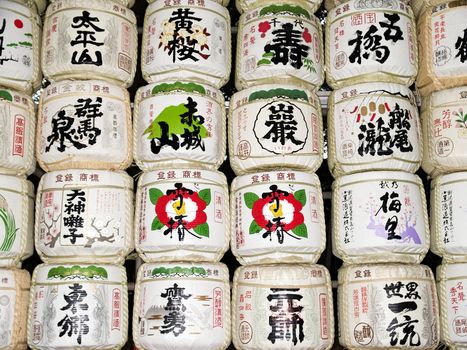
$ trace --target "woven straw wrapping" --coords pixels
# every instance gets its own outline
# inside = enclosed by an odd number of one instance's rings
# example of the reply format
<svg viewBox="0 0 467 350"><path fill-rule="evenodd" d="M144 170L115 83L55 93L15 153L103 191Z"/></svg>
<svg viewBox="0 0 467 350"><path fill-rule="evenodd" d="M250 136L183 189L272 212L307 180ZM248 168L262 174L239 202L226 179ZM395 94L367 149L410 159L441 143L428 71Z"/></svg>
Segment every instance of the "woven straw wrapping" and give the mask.
<svg viewBox="0 0 467 350"><path fill-rule="evenodd" d="M221 263L209 263L170 262L166 263L148 263L141 265L138 271L135 288L132 337L138 349L141 350L161 349L168 350L225 350L231 344L231 310L230 295L229 272L227 266ZM205 333L191 335L187 334L188 330L178 335L175 342L169 338L163 343L164 337L170 337L173 335L156 334L153 340L156 342L148 346L143 346L140 331L140 323L144 310L141 310L141 306L149 304L149 300L142 299L146 296L155 294L160 295L164 290L156 289L151 293L142 294L142 284L147 283L156 282L159 278L146 275L153 269L158 267L168 269L172 268L197 269L212 270L219 269L219 276L198 277L194 276L186 276L182 273L163 276L158 280L168 280L178 284L191 287L189 293L185 291L186 294L191 294L195 296L192 291L196 292L196 283L202 283L204 278L213 283L222 284L222 296L223 298L222 307L224 338L221 345L217 342L213 344L213 340L218 340L209 333L209 322L215 318L215 315L208 315L207 323L204 315L203 320L195 318L196 316L203 317L198 313L193 311L193 322L201 324ZM190 299L183 300L183 304L187 304ZM188 311L191 307L187 305Z"/></svg>
<svg viewBox="0 0 467 350"><path fill-rule="evenodd" d="M156 170L162 167L168 169L175 167L188 167L192 166L215 171L225 161L226 145L226 118L225 101L221 91L205 84L179 82L175 80L147 85L138 89L135 97L133 119L133 156L138 167L144 171ZM169 145L163 146L157 155L151 151L149 126L157 122L158 115L151 116L149 111L153 112L152 106L162 115L170 108L187 103L187 98L192 98L197 104L198 115L204 118L203 127L207 127L209 122L212 127L211 135L203 139L204 149L197 147L190 148L190 146L179 147L176 151ZM212 103L214 107L210 108L213 112L212 121L208 121L207 108L207 103ZM168 87L163 91L152 93L153 89L163 86ZM200 89L188 92L182 89L188 89L189 85ZM183 142L182 134L177 134L180 146ZM169 133L173 134L169 125ZM174 87L178 84L179 88Z"/></svg>
<svg viewBox="0 0 467 350"><path fill-rule="evenodd" d="M231 249L233 254L242 265L255 264L282 263L316 263L325 249L326 243L326 235L323 200L319 178L314 174L288 170L274 172L262 173L252 173L235 178L232 183L230 201L230 211L232 216L231 225ZM304 216L303 224L306 228L307 233L306 237L296 235L291 229L288 233L284 233L284 243L279 243L275 232L271 233L270 239L261 236L267 231L263 228L258 232L248 232L252 229L248 227L256 222L251 210L246 206L244 196L248 193L253 193L261 198L263 193L270 192L270 185L276 185L279 190L289 191L293 188L295 193L289 192L286 198L289 196L296 199L294 195L301 192L304 194L305 204L299 211ZM282 176L294 174L294 180L278 179L282 173ZM252 178L263 179L272 179L268 182L252 183ZM318 218L312 218L312 214L315 209ZM317 204L310 203L313 197ZM294 218L299 214L294 212ZM288 217L285 221L291 221ZM241 243L244 239L245 243Z"/></svg>

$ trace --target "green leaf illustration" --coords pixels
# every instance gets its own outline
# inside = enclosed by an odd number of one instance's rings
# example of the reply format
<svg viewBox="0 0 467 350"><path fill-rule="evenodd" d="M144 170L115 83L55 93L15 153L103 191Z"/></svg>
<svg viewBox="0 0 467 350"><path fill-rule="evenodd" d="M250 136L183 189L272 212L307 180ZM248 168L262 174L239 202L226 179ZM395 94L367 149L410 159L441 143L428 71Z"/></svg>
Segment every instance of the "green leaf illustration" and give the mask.
<svg viewBox="0 0 467 350"><path fill-rule="evenodd" d="M151 225L151 230L153 231L162 229L165 225L157 218L159 217L155 217Z"/></svg>
<svg viewBox="0 0 467 350"><path fill-rule="evenodd" d="M303 224L296 226L292 231L296 236L300 237L307 238L308 236L307 228L305 224Z"/></svg>
<svg viewBox="0 0 467 350"><path fill-rule="evenodd" d="M306 203L306 193L304 189L300 190L299 190L294 193L294 198L302 204L303 207Z"/></svg>
<svg viewBox="0 0 467 350"><path fill-rule="evenodd" d="M201 199L207 204L205 205L209 205L211 201L211 190L209 189L204 189L200 191L199 192L198 194L200 198Z"/></svg>
<svg viewBox="0 0 467 350"><path fill-rule="evenodd" d="M258 66L263 65L267 65L271 64L271 61L267 59L262 59L258 61L257 64Z"/></svg>
<svg viewBox="0 0 467 350"><path fill-rule="evenodd" d="M163 196L163 192L160 190L156 188L151 188L149 191L149 195L151 203L154 205L155 205L160 197Z"/></svg>
<svg viewBox="0 0 467 350"><path fill-rule="evenodd" d="M254 193L250 192L248 192L244 194L244 199L246 206L250 209L252 209L254 204L259 198L259 196Z"/></svg>
<svg viewBox="0 0 467 350"><path fill-rule="evenodd" d="M249 230L249 234L254 234L258 233L263 229L256 223L257 222L253 220L250 225Z"/></svg>
<svg viewBox="0 0 467 350"><path fill-rule="evenodd" d="M197 226L193 229L198 235L205 237L209 237L209 225L206 223L204 223Z"/></svg>

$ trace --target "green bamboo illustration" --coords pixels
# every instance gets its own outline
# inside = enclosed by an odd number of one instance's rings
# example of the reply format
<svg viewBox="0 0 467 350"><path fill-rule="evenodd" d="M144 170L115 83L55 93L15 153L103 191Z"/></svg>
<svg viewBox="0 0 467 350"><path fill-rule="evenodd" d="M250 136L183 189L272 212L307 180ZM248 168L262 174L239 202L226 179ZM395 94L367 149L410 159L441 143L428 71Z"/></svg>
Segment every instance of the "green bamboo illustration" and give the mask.
<svg viewBox="0 0 467 350"><path fill-rule="evenodd" d="M16 233L18 229L16 228L15 219L13 214L9 208L7 203L4 197L0 195L0 218L4 225L5 231L5 236L3 241L0 247L0 251L10 251L16 237Z"/></svg>

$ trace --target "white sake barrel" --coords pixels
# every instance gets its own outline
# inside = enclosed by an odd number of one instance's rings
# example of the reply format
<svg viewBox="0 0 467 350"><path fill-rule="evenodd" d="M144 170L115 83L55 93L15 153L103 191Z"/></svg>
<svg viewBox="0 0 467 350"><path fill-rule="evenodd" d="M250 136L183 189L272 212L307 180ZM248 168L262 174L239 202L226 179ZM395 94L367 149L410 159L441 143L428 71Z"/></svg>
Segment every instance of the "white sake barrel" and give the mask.
<svg viewBox="0 0 467 350"><path fill-rule="evenodd" d="M136 18L133 12L127 8L115 2L106 0L59 0L52 3L47 9L43 31L42 54L42 70L46 78L54 82L66 79L106 79L126 87L132 84L136 70L137 48L137 37Z"/></svg>
<svg viewBox="0 0 467 350"><path fill-rule="evenodd" d="M371 262L391 262L420 263L429 249L430 240L426 200L422 181L418 176L404 172L396 172L374 171L343 176L334 181L332 188L332 200L333 204L332 217L333 253L347 263Z"/></svg>
<svg viewBox="0 0 467 350"><path fill-rule="evenodd" d="M467 29L466 27L467 5L466 1L453 1L439 4L430 8L424 12L417 22L420 56L420 68L416 84L417 87L422 96L426 96L435 91L467 85Z"/></svg>
<svg viewBox="0 0 467 350"><path fill-rule="evenodd" d="M215 0L215 1L224 6L227 7L230 1L231 0ZM177 0L167 0L167 6L173 5L177 5L178 4ZM148 3L151 4L157 1L158 0L147 0ZM204 4L202 3L206 0L197 0L196 2L200 4Z"/></svg>
<svg viewBox="0 0 467 350"><path fill-rule="evenodd" d="M242 264L269 263L316 263L325 248L326 242L326 237L323 202L320 183L318 176L314 174L296 171L285 170L262 173L253 173L235 178L231 188L231 210L232 215L231 226L231 251Z"/></svg>
<svg viewBox="0 0 467 350"><path fill-rule="evenodd" d="M241 13L245 12L262 7L273 4L277 4L277 1L275 2L271 0L236 0L235 2L237 10ZM308 7L311 13L313 13L317 11L321 5L322 0L304 0L306 1L298 0L294 0L294 5L299 5L303 7Z"/></svg>
<svg viewBox="0 0 467 350"><path fill-rule="evenodd" d="M41 167L46 171L60 170L73 168L100 169L125 169L132 163L132 125L129 95L126 89L108 82L100 80L64 81L49 85L42 93L39 109L36 143L36 156Z"/></svg>
<svg viewBox="0 0 467 350"><path fill-rule="evenodd" d="M27 350L26 331L30 281L30 275L26 270L12 269L0 269L0 331L2 335L0 339L0 348L3 350Z"/></svg>
<svg viewBox="0 0 467 350"><path fill-rule="evenodd" d="M37 9L32 1L28 1L23 4L19 1L7 0L3 0L0 5L0 11L2 15L0 21L0 86L7 87L30 94L35 89L39 87L41 82L40 51L41 39L40 18L37 13Z"/></svg>
<svg viewBox="0 0 467 350"><path fill-rule="evenodd" d="M219 261L228 249L230 237L229 202L227 183L225 175L216 171L211 171L194 168L161 170L143 173L139 179L136 197L135 230L136 249L142 259L146 262L172 261L176 260L193 261Z"/></svg>
<svg viewBox="0 0 467 350"><path fill-rule="evenodd" d="M152 263L144 264L139 268L136 284L133 317L133 338L136 345L141 349L190 350L224 350L229 346L231 339L231 328L229 272L225 264L215 263Z"/></svg>
<svg viewBox="0 0 467 350"><path fill-rule="evenodd" d="M338 273L338 298L339 342L344 348L353 349L436 349L439 341L439 327L438 304L436 289L433 273L427 266L422 265L375 264L377 265L351 265L340 269Z"/></svg>
<svg viewBox="0 0 467 350"><path fill-rule="evenodd" d="M417 74L418 62L416 30L414 16L409 6L399 0L390 0L383 2L367 2L359 0L352 0L334 8L328 13L325 32L326 38L325 54L326 60L326 81L334 89L365 82L382 82L397 83L409 86L413 83Z"/></svg>
<svg viewBox="0 0 467 350"><path fill-rule="evenodd" d="M33 101L30 96L16 91L5 89L0 89L0 155L0 171L4 174L30 174L34 171L36 164L34 153L34 146L36 126L36 121Z"/></svg>
<svg viewBox="0 0 467 350"><path fill-rule="evenodd" d="M375 170L401 170L413 173L418 170L422 160L421 131L418 109L413 93L405 86L398 84L365 83L350 86L335 90L331 93L328 103L329 108L327 116L329 157L328 162L330 170L334 177L356 172Z"/></svg>
<svg viewBox="0 0 467 350"><path fill-rule="evenodd" d="M464 262L467 261L467 238L465 234L465 208L467 208L467 172L459 172L439 176L432 180L430 195L431 196L430 205L431 250L436 254L444 258L446 262L460 261Z"/></svg>
<svg viewBox="0 0 467 350"><path fill-rule="evenodd" d="M196 1L192 0L156 1L150 4L146 11L144 22L141 58L141 68L144 79L149 83L165 81L171 79L204 82L218 88L224 85L229 80L231 65L231 37L230 16L228 10L220 4L211 0Z"/></svg>
<svg viewBox="0 0 467 350"><path fill-rule="evenodd" d="M0 267L18 266L24 260L33 254L34 196L34 188L31 182L24 177L20 176L13 176L0 174Z"/></svg>
<svg viewBox="0 0 467 350"><path fill-rule="evenodd" d="M135 1L136 0L111 0L123 6L130 8L134 5ZM59 0L49 0L50 4L51 3L58 1ZM37 1L41 1L41 0L35 0ZM46 1L47 0L43 0L42 1Z"/></svg>
<svg viewBox="0 0 467 350"><path fill-rule="evenodd" d="M424 171L432 176L443 173L467 170L467 86L463 86L432 93L423 102L421 116L422 123L423 145L424 149L422 166Z"/></svg>
<svg viewBox="0 0 467 350"><path fill-rule="evenodd" d="M466 273L467 263L446 264L444 263L438 267L436 272L440 313L440 338L441 342L447 345L452 349L467 349L467 341L466 337L467 333L467 303L465 295L467 292L467 277Z"/></svg>
<svg viewBox="0 0 467 350"><path fill-rule="evenodd" d="M322 163L323 143L323 137L320 101L314 92L292 85L283 85L267 84L248 88L234 94L230 102L228 134L230 165L238 176L247 172L281 168L299 169L313 172L317 170Z"/></svg>
<svg viewBox="0 0 467 350"><path fill-rule="evenodd" d="M141 88L136 92L134 114L134 131L133 146L135 163L143 170L156 170L161 167L186 166L192 165L210 169L217 169L224 161L226 149L226 123L225 102L222 92L208 85L188 82L171 81L163 83L155 83Z"/></svg>
<svg viewBox="0 0 467 350"><path fill-rule="evenodd" d="M39 184L36 205L35 236L36 249L43 261L57 263L82 262L95 263L123 263L126 256L134 249L133 230L133 179L123 171L116 172L101 170L72 169L68 170L50 172L43 175Z"/></svg>
<svg viewBox="0 0 467 350"><path fill-rule="evenodd" d="M324 0L324 4L327 11L331 11L333 8L341 5L346 3L348 1L346 0ZM414 1L415 0L400 0L405 4L409 4L409 1L413 6ZM351 7L346 6L348 7L345 7L346 11L349 11L347 10ZM421 0L424 1L431 1L429 0ZM391 2L387 2L385 3L389 3ZM384 2L379 2L382 3ZM432 1L434 0L430 0Z"/></svg>
<svg viewBox="0 0 467 350"><path fill-rule="evenodd" d="M63 350L84 349L117 350L122 348L127 341L128 321L128 303L127 280L125 267L116 265L57 265L41 264L34 270L30 295L27 334L28 346L34 350L40 350L59 349Z"/></svg>
<svg viewBox="0 0 467 350"><path fill-rule="evenodd" d="M232 310L232 330L233 342L237 350L274 349L290 349L305 350L320 349L324 350L331 349L334 341L334 320L331 281L328 270L324 266L318 265L301 265L264 265L242 266L236 270L233 281Z"/></svg>
<svg viewBox="0 0 467 350"><path fill-rule="evenodd" d="M246 12L240 16L237 40L235 83L238 90L267 83L275 83L282 87L284 83L293 83L310 88L319 88L324 80L324 61L321 25L306 3L295 3L282 0L273 4L266 4Z"/></svg>

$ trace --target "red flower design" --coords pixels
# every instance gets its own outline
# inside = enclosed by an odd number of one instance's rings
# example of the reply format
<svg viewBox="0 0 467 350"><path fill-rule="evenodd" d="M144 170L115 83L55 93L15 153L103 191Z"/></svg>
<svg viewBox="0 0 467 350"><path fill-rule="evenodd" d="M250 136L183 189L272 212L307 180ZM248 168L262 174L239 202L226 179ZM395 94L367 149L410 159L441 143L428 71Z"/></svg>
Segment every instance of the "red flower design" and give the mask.
<svg viewBox="0 0 467 350"><path fill-rule="evenodd" d="M167 194L159 198L155 207L156 214L162 224L172 229L176 229L182 225L185 229L191 229L196 227L201 224L205 223L207 219L206 213L204 211L206 207L206 203L199 197L198 193L185 188L179 183L175 184L176 189L167 191ZM173 208L173 212L167 211L168 207Z"/></svg>
<svg viewBox="0 0 467 350"><path fill-rule="evenodd" d="M259 23L258 27L258 31L261 33L261 37L264 38L266 34L266 33L271 27L269 21L265 21L260 23Z"/></svg>
<svg viewBox="0 0 467 350"><path fill-rule="evenodd" d="M285 231L291 230L304 223L304 217L301 212L303 205L290 193L277 189L277 185L271 185L271 193L263 193L262 198L258 199L253 205L252 210L252 214L255 221L258 225L270 232L276 231L280 227ZM292 208L293 213L285 213L289 216L292 214L292 218L289 222L285 217L281 217L279 210L284 207ZM266 217L264 212L271 212L271 217Z"/></svg>
<svg viewBox="0 0 467 350"><path fill-rule="evenodd" d="M308 32L308 28L305 28L303 34L302 32L302 36L304 40L306 43L310 43L312 41L312 37L309 31Z"/></svg>

